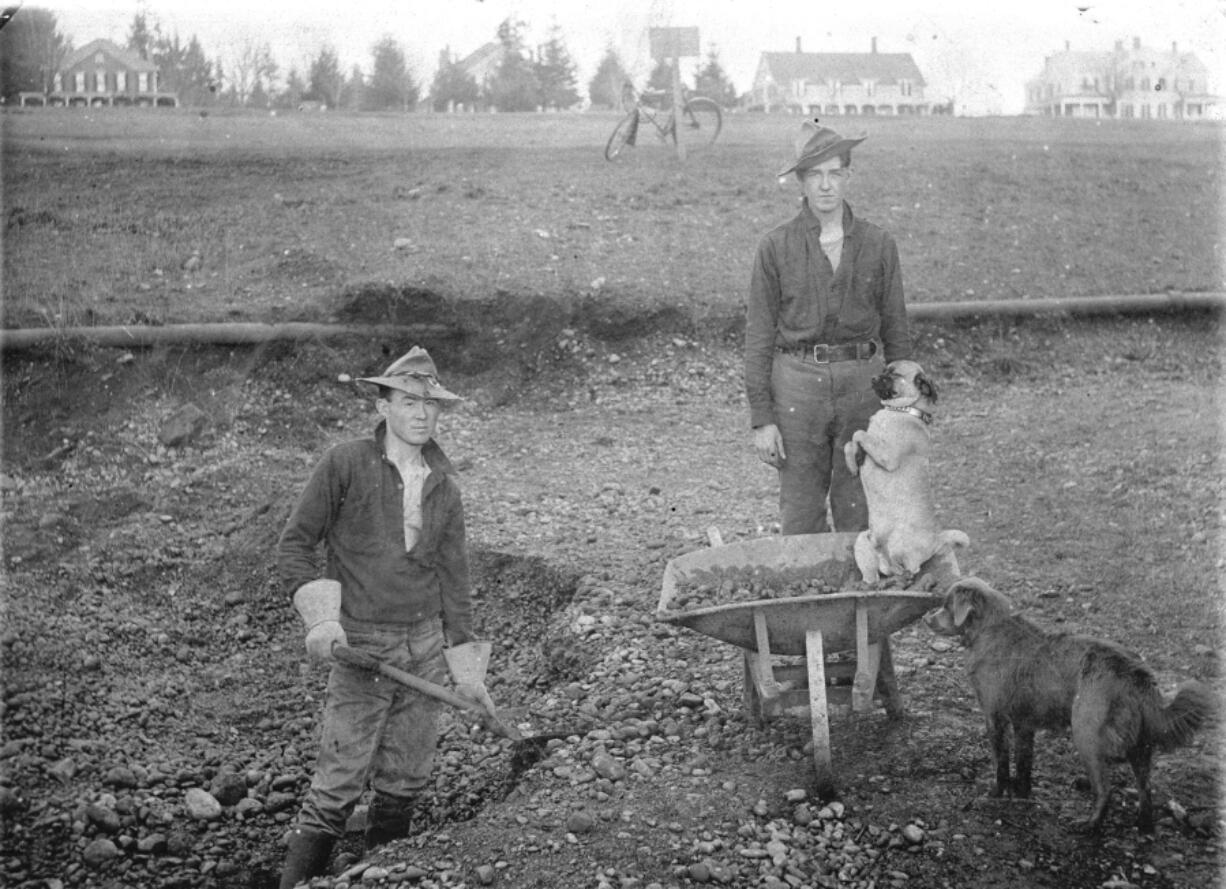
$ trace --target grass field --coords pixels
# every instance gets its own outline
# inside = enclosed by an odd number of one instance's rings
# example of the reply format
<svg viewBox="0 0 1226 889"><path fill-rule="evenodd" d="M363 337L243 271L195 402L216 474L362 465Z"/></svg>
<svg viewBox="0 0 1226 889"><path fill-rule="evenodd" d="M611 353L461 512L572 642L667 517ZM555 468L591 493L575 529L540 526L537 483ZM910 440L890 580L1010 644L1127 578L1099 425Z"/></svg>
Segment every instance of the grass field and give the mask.
<svg viewBox="0 0 1226 889"><path fill-rule="evenodd" d="M351 116L334 114L235 115L115 109L10 111L3 115L5 326L326 318L371 287L427 292L448 300L546 297L568 301L593 296L612 305L676 305L701 314L738 312L757 239L796 210L796 185L773 176L786 160L797 120L781 116L729 115L716 146L681 161L648 134L628 157L609 164L601 153L616 114ZM910 302L1223 290L1222 126L1034 119L870 119L834 123L870 135L856 154L850 201L858 213L894 231L900 245ZM197 252L199 270L182 269Z"/></svg>

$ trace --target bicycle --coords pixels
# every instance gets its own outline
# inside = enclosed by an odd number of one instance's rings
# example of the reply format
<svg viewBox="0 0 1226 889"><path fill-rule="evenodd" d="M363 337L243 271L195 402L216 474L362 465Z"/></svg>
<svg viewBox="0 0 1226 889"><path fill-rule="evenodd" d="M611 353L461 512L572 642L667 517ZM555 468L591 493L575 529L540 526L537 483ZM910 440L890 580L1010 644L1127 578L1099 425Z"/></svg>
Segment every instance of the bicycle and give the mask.
<svg viewBox="0 0 1226 889"><path fill-rule="evenodd" d="M700 96L684 97L679 121L667 91L645 91L636 96L632 87L627 84L623 95L632 106L630 112L617 124L606 145L605 158L612 162L627 146L634 147L640 124L645 121L652 126L661 142L672 138L674 145L680 144L688 149L704 147L714 142L722 127L722 113L718 104L712 99Z"/></svg>

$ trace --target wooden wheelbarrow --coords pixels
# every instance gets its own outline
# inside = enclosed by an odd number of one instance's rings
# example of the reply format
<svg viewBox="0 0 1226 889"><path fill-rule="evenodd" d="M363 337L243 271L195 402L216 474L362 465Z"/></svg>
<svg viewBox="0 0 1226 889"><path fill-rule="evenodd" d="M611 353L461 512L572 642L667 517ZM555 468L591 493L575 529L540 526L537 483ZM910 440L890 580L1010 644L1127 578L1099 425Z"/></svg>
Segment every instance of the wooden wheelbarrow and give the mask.
<svg viewBox="0 0 1226 889"><path fill-rule="evenodd" d="M877 695L891 717L902 717L903 707L893 669L888 637L940 604L944 590L960 575L954 557L934 557L919 573L932 576L932 591L908 590L864 591L848 589L861 578L852 554L856 533L831 533L763 538L722 545L717 532L711 531L712 547L681 556L667 562L656 619L696 631L743 649L745 682L744 699L750 717L759 725L782 712L807 713L811 721L818 790L825 794L834 790L829 731L828 700L849 698L853 712L868 712ZM799 579L816 579L836 592L705 605L677 607L686 598L685 591L696 586L718 587L723 576L744 576L746 568L765 587L775 581L780 588ZM804 656L805 664L775 664L774 656Z"/></svg>

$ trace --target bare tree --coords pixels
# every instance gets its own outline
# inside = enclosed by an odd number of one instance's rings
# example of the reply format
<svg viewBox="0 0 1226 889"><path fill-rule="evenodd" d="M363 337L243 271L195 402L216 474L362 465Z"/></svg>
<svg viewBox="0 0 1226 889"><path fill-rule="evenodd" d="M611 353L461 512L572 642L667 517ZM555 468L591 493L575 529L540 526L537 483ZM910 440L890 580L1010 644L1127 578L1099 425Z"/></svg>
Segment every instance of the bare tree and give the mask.
<svg viewBox="0 0 1226 889"><path fill-rule="evenodd" d="M231 82L239 105L247 105L258 83L262 92L267 92L273 85L278 68L271 51L270 45L266 42L259 43L247 38L230 62Z"/></svg>

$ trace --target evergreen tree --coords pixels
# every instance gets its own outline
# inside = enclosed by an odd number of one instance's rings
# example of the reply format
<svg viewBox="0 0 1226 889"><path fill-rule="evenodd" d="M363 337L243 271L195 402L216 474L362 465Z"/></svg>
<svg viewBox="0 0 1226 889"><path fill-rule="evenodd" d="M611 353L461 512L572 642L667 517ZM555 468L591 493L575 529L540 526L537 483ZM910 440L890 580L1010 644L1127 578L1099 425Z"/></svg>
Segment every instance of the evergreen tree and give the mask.
<svg viewBox="0 0 1226 889"><path fill-rule="evenodd" d="M197 37L193 34L187 46L182 50L177 75L177 92L182 103L193 106L209 104L216 90L216 82L213 66L207 58Z"/></svg>
<svg viewBox="0 0 1226 889"><path fill-rule="evenodd" d="M646 89L651 90L662 90L671 98L673 82L673 68L669 60L658 60L649 77Z"/></svg>
<svg viewBox="0 0 1226 889"><path fill-rule="evenodd" d="M276 108L283 108L296 109L305 97L307 90L307 85L303 80L296 68L291 68L287 76L286 83L284 90L276 96L273 103Z"/></svg>
<svg viewBox="0 0 1226 889"><path fill-rule="evenodd" d="M449 50L440 51L439 62L430 91L431 106L436 111L449 111L461 106L471 109L478 104L480 97L480 88L473 76L462 68L458 61L451 59Z"/></svg>
<svg viewBox="0 0 1226 889"><path fill-rule="evenodd" d="M340 92L338 107L350 110L362 110L366 108L369 97L369 87L360 66L354 64L351 69L349 77L345 79Z"/></svg>
<svg viewBox="0 0 1226 889"><path fill-rule="evenodd" d="M540 86L532 64L526 57L521 34L523 23L507 19L498 28L498 38L503 50L503 59L485 87L485 91L492 105L500 111L535 111L539 104Z"/></svg>
<svg viewBox="0 0 1226 889"><path fill-rule="evenodd" d="M716 48L711 46L704 64L697 68L694 93L714 99L723 108L730 108L736 105L737 101L736 91L720 64Z"/></svg>
<svg viewBox="0 0 1226 889"><path fill-rule="evenodd" d="M534 68L540 91L539 97L541 106L554 109L568 109L579 103L580 96L576 88L577 82L576 68L563 41L560 28L555 24L551 29L549 39L542 49L541 56Z"/></svg>
<svg viewBox="0 0 1226 889"><path fill-rule="evenodd" d="M613 109L622 109L624 87L632 82L615 50L610 46L606 50L588 87L590 101L593 107Z"/></svg>
<svg viewBox="0 0 1226 889"><path fill-rule="evenodd" d="M71 48L67 38L58 30L56 16L50 11L35 7L18 8L6 26L0 32L0 92L7 102L23 91L46 93L51 91L55 75Z"/></svg>
<svg viewBox="0 0 1226 889"><path fill-rule="evenodd" d="M135 15L129 30L126 48L136 53L144 60L148 61L151 56L154 40L154 34L150 27L145 13L141 12Z"/></svg>
<svg viewBox="0 0 1226 889"><path fill-rule="evenodd" d="M419 90L408 68L404 51L391 36L384 36L373 46L373 72L367 95L366 107L375 110L411 110L416 106Z"/></svg>
<svg viewBox="0 0 1226 889"><path fill-rule="evenodd" d="M337 107L339 101L343 78L339 66L339 58L334 48L324 45L316 58L311 61L309 68L307 90L303 98L319 101L329 108Z"/></svg>

